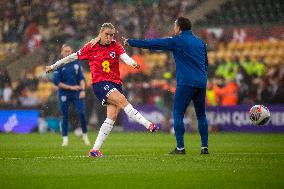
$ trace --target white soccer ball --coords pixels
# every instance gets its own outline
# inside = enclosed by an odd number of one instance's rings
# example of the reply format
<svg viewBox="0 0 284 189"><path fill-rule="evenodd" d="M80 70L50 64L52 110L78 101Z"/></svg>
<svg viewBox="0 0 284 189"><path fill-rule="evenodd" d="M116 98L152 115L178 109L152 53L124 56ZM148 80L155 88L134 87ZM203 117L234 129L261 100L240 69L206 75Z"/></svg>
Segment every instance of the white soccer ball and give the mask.
<svg viewBox="0 0 284 189"><path fill-rule="evenodd" d="M269 121L270 117L270 113L268 108L262 105L254 105L249 111L249 115L250 119L254 125L263 125L267 123Z"/></svg>

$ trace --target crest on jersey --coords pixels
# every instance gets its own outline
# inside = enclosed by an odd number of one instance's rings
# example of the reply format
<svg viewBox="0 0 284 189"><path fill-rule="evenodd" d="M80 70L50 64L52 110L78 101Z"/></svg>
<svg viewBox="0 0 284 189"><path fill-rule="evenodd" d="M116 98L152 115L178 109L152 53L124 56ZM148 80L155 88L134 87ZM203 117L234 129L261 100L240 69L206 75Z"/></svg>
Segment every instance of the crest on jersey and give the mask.
<svg viewBox="0 0 284 189"><path fill-rule="evenodd" d="M115 58L115 54L116 56L115 52L110 52L110 56L111 58Z"/></svg>
<svg viewBox="0 0 284 189"><path fill-rule="evenodd" d="M78 64L74 64L74 68L76 73L76 75L78 75L79 67L79 65Z"/></svg>
<svg viewBox="0 0 284 189"><path fill-rule="evenodd" d="M74 69L77 70L79 69L79 65L78 64L74 64Z"/></svg>
<svg viewBox="0 0 284 189"><path fill-rule="evenodd" d="M61 101L64 102L68 99L67 98L66 96L61 96Z"/></svg>

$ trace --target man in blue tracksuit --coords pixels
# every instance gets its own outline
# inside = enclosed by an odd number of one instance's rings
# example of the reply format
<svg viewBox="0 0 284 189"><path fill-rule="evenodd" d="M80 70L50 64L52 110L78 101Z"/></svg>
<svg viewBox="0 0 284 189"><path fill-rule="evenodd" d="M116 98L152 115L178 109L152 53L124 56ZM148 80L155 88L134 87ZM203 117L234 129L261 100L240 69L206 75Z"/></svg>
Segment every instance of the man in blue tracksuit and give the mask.
<svg viewBox="0 0 284 189"><path fill-rule="evenodd" d="M175 22L174 26L175 36L166 38L141 40L129 39L124 40L125 45L153 50L165 50L172 51L176 64L176 75L177 83L174 101L173 113L174 121L174 128L176 137L177 147L169 154L185 154L184 141L184 134L185 130L183 120L187 108L191 100L193 101L198 122L198 128L201 138L201 154L208 154L208 125L205 112L205 102L207 78L207 69L208 65L206 45L202 40L192 34L191 27L191 23L189 19L180 16Z"/></svg>
<svg viewBox="0 0 284 189"><path fill-rule="evenodd" d="M83 140L86 145L90 144L87 134L87 128L85 108L84 100L85 96L85 79L82 70L81 66L80 61L77 60L60 68L55 71L53 77L54 84L58 86L59 88L58 92L60 109L62 113L62 133L63 141L62 146L68 146L68 133L69 121L68 114L69 104L73 103L79 116L80 121L83 134ZM72 46L64 44L61 49L61 54L63 58L73 53Z"/></svg>

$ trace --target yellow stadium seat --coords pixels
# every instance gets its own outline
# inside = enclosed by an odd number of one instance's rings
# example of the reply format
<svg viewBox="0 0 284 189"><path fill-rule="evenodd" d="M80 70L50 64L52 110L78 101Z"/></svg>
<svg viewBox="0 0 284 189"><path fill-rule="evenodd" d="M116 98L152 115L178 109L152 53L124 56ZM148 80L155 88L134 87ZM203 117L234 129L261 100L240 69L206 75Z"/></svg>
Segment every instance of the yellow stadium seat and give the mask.
<svg viewBox="0 0 284 189"><path fill-rule="evenodd" d="M280 43L280 47L283 48L284 48L284 40L280 40L279 43Z"/></svg>
<svg viewBox="0 0 284 189"><path fill-rule="evenodd" d="M246 44L245 42L236 42L236 48L237 50L241 50L245 48Z"/></svg>
<svg viewBox="0 0 284 189"><path fill-rule="evenodd" d="M45 71L45 67L43 65L39 65L35 67L37 68L34 69L34 73L36 77L40 77L41 74Z"/></svg>
<svg viewBox="0 0 284 189"><path fill-rule="evenodd" d="M52 11L49 11L47 14L47 15L48 18L52 18L57 16L57 13Z"/></svg>
<svg viewBox="0 0 284 189"><path fill-rule="evenodd" d="M274 49L278 47L278 42L276 41L270 41L269 45L269 49Z"/></svg>
<svg viewBox="0 0 284 189"><path fill-rule="evenodd" d="M234 50L236 49L236 42L229 42L227 47L229 48L227 49Z"/></svg>

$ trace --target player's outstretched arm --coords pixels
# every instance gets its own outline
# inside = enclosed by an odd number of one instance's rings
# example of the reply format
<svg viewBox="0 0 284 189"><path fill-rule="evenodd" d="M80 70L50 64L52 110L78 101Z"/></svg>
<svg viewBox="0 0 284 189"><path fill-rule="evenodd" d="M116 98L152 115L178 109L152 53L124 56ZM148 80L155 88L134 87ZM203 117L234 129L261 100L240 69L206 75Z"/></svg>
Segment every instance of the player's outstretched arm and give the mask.
<svg viewBox="0 0 284 189"><path fill-rule="evenodd" d="M78 59L78 57L77 53L74 53L70 55L57 61L57 62L49 66L45 66L47 67L45 69L46 73L52 72L58 68L68 63L73 62L73 61Z"/></svg>
<svg viewBox="0 0 284 189"><path fill-rule="evenodd" d="M173 37L168 37L168 38L150 39L139 40L135 39L129 39L123 38L124 42L125 45L129 45L129 46L141 48L153 50L173 50L175 45Z"/></svg>
<svg viewBox="0 0 284 189"><path fill-rule="evenodd" d="M120 59L125 63L131 66L136 69L139 69L140 67L141 66L134 61L134 60L125 53L124 53L120 55Z"/></svg>

